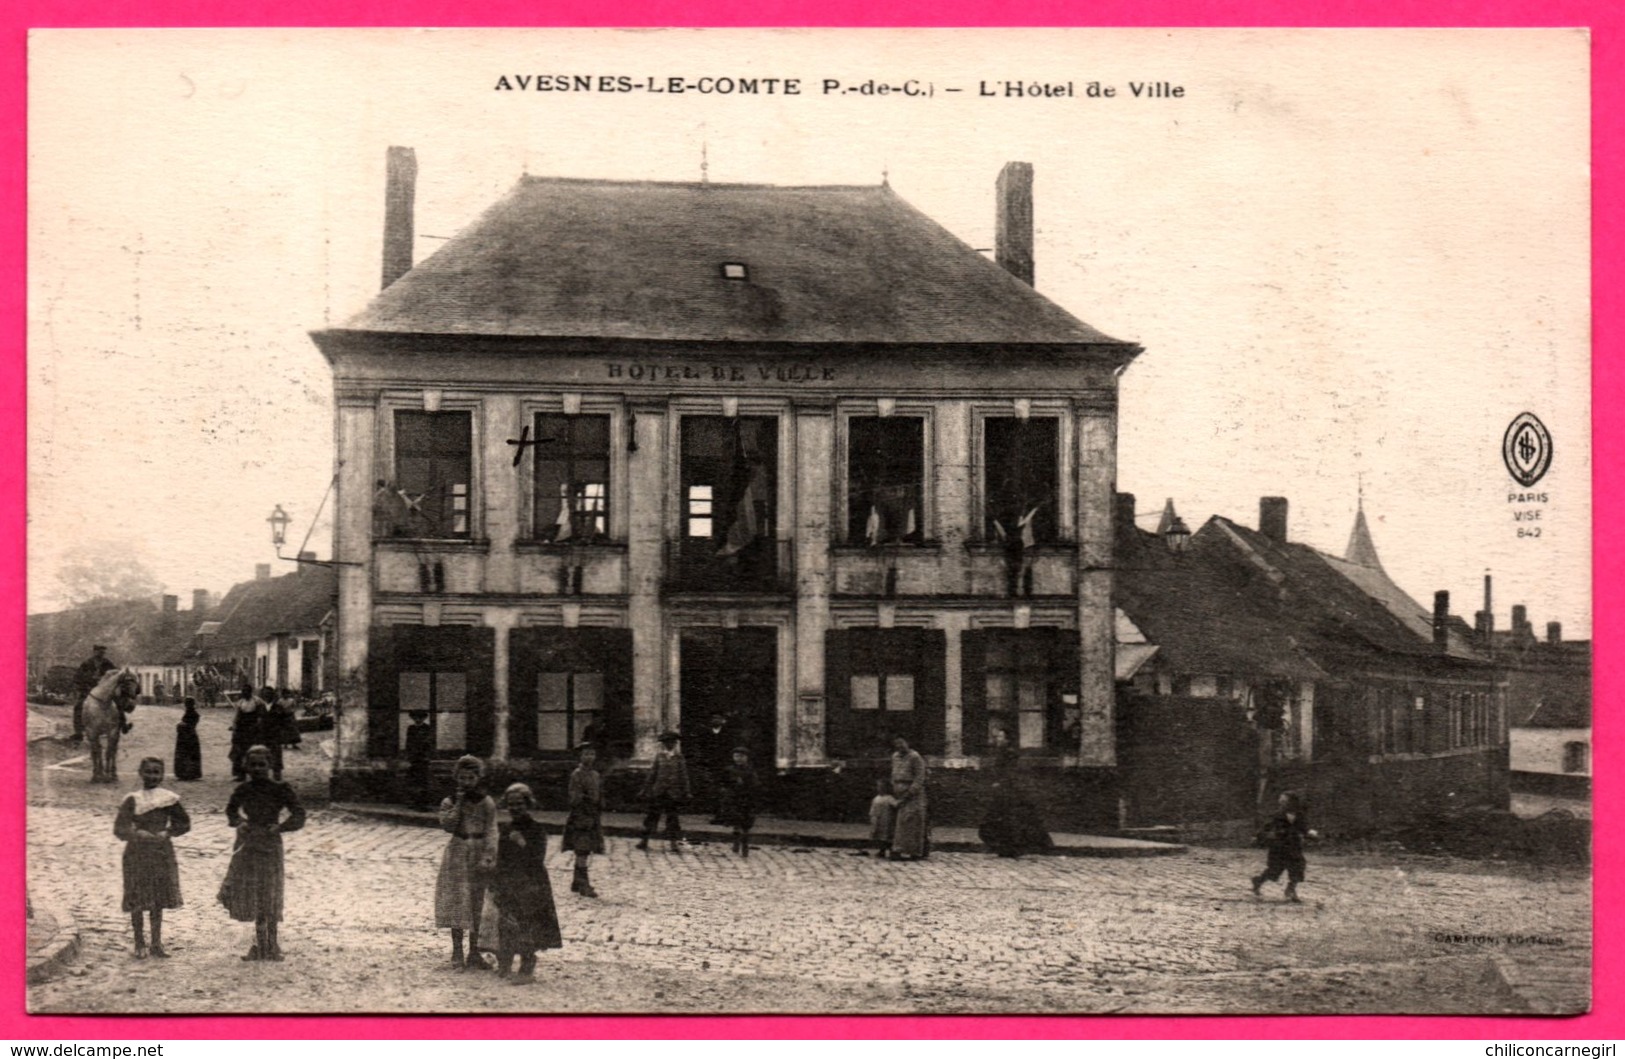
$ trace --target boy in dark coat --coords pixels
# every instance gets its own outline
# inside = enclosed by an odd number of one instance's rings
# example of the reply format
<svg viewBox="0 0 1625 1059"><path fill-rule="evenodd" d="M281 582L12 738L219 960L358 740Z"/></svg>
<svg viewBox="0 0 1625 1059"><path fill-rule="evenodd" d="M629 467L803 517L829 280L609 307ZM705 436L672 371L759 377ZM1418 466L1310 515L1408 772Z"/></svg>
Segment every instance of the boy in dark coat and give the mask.
<svg viewBox="0 0 1625 1059"><path fill-rule="evenodd" d="M1264 872L1251 879L1254 895L1260 895L1263 883L1277 881L1284 872L1288 877L1284 898L1289 902L1301 903L1296 886L1304 880L1306 871L1304 840L1319 838L1318 833L1309 827L1298 795L1292 792L1285 792L1279 798L1279 810L1259 833L1259 843L1267 849L1267 864Z"/></svg>
<svg viewBox="0 0 1625 1059"><path fill-rule="evenodd" d="M750 764L748 750L738 746L732 753L732 763L724 773L722 779L721 798L718 822L730 827L733 832L733 851L748 858L750 830L754 827L758 784L756 773Z"/></svg>
<svg viewBox="0 0 1625 1059"><path fill-rule="evenodd" d="M686 763L678 746L681 737L674 731L668 730L660 736L661 750L656 756L642 791L642 798L648 805L642 828L642 837L635 848L647 851L649 840L661 818L665 817L666 831L672 852L679 852L682 836L679 809L692 795Z"/></svg>

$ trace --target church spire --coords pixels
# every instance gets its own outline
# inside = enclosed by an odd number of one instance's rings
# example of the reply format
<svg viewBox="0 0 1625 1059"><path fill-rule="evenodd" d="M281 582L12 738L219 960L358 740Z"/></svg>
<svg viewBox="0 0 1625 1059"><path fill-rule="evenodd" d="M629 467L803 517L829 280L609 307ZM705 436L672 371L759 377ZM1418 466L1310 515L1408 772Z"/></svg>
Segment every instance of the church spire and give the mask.
<svg viewBox="0 0 1625 1059"><path fill-rule="evenodd" d="M1380 571L1383 569L1374 544L1363 509L1363 496L1362 496L1345 553L1344 559L1349 562Z"/></svg>

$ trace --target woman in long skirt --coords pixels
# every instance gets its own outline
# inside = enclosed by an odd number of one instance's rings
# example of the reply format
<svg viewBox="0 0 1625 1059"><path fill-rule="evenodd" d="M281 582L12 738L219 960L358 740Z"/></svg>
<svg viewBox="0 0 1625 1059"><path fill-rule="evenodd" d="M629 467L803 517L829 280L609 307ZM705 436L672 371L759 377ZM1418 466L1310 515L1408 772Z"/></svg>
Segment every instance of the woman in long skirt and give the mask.
<svg viewBox="0 0 1625 1059"><path fill-rule="evenodd" d="M498 975L509 976L514 956L521 960L512 984L520 985L533 980L537 951L562 947L562 937L546 864L547 838L545 827L530 815L537 805L529 786L516 782L504 793L504 807L509 811L512 823L501 825L496 865L487 894L485 924L489 935L487 945L496 952Z"/></svg>
<svg viewBox="0 0 1625 1059"><path fill-rule="evenodd" d="M237 831L232 858L218 897L234 920L255 923L255 942L243 960L282 960L277 928L284 915L284 860L282 835L303 828L306 814L292 786L271 779L271 755L266 747L257 745L249 749L243 760L249 779L234 790L226 809L228 823Z"/></svg>
<svg viewBox="0 0 1625 1059"><path fill-rule="evenodd" d="M168 957L162 941L163 910L182 907L178 867L172 839L190 831L190 820L177 794L159 786L164 776L164 762L157 757L147 757L138 766L143 788L124 798L114 824L114 835L125 843L123 858L123 910L130 914L134 936L134 954L137 959ZM150 950L143 933L143 912L151 918L151 941Z"/></svg>
<svg viewBox="0 0 1625 1059"><path fill-rule="evenodd" d="M994 766L991 772L985 812L977 834L990 851L1001 857L1016 858L1024 854L1045 852L1053 848L1053 842L1043 825L1037 807L1022 795L1018 781L1019 752L1004 728L997 727L992 730L994 744Z"/></svg>
<svg viewBox="0 0 1625 1059"><path fill-rule="evenodd" d="M477 756L465 755L456 762L453 775L457 790L442 801L438 816L441 828L450 833L437 876L435 894L436 928L451 930L453 968L487 969L479 953L480 918L485 891L497 857L498 834L496 804L483 790L485 765ZM464 947L465 932L469 936L466 957Z"/></svg>
<svg viewBox="0 0 1625 1059"><path fill-rule="evenodd" d="M194 697L186 697L182 720L177 724L174 759L174 775L177 780L190 781L202 779L202 761L200 744L197 728L200 718Z"/></svg>
<svg viewBox="0 0 1625 1059"><path fill-rule="evenodd" d="M891 773L893 794L898 799L890 857L894 860L922 860L929 854L929 831L926 789L927 768L921 755L910 748L905 737L898 736L893 739L892 769Z"/></svg>

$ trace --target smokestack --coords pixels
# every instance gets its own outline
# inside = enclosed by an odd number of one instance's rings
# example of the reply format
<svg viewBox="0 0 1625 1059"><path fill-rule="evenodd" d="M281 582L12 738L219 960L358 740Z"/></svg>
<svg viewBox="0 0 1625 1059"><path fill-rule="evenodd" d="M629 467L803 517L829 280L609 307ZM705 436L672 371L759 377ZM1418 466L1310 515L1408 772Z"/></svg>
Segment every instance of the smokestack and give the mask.
<svg viewBox="0 0 1625 1059"><path fill-rule="evenodd" d="M1031 287L1034 283L1033 166L1026 162L1008 162L1001 171L996 181L996 202L995 263Z"/></svg>
<svg viewBox="0 0 1625 1059"><path fill-rule="evenodd" d="M1515 636L1523 636L1526 631L1530 631L1527 619L1527 608L1523 605L1516 605L1512 607L1511 617L1512 631Z"/></svg>
<svg viewBox="0 0 1625 1059"><path fill-rule="evenodd" d="M1490 574L1486 573L1484 577L1484 614L1483 631L1487 643L1493 635L1494 629L1492 593L1492 579Z"/></svg>
<svg viewBox="0 0 1625 1059"><path fill-rule="evenodd" d="M162 611L165 616L172 616L178 612L178 596L166 594L162 596Z"/></svg>
<svg viewBox="0 0 1625 1059"><path fill-rule="evenodd" d="M386 203L382 268L382 287L386 288L412 268L414 255L414 204L417 169L414 149L405 147L391 146L387 150Z"/></svg>
<svg viewBox="0 0 1625 1059"><path fill-rule="evenodd" d="M1260 501L1259 532L1266 537L1279 543L1287 543L1288 507L1288 499L1281 497L1263 497Z"/></svg>
<svg viewBox="0 0 1625 1059"><path fill-rule="evenodd" d="M205 589L194 589L192 595L192 609L195 614L200 614L208 609L209 592Z"/></svg>
<svg viewBox="0 0 1625 1059"><path fill-rule="evenodd" d="M255 581L265 581L270 579L271 573L271 567L269 563L263 563L255 565Z"/></svg>
<svg viewBox="0 0 1625 1059"><path fill-rule="evenodd" d="M1441 649L1445 648L1448 643L1449 592L1441 590L1435 592L1432 627L1434 644Z"/></svg>
<svg viewBox="0 0 1625 1059"><path fill-rule="evenodd" d="M1553 645L1559 645L1562 640L1562 628L1560 622L1551 621L1546 624L1547 640L1548 644Z"/></svg>
<svg viewBox="0 0 1625 1059"><path fill-rule="evenodd" d="M1115 511L1117 527L1120 530L1132 529L1134 525L1136 499L1134 494L1122 493L1115 493L1116 503Z"/></svg>

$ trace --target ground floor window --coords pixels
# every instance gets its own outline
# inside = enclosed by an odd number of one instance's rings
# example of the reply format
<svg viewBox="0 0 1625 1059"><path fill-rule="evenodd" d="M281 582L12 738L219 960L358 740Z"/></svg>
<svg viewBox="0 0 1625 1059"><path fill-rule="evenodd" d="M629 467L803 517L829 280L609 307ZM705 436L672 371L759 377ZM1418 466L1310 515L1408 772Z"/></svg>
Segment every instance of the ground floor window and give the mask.
<svg viewBox="0 0 1625 1059"><path fill-rule="evenodd" d="M630 629L602 629L520 628L510 634L509 744L512 757L570 757L585 743L620 753L630 752L632 697L632 640Z"/></svg>
<svg viewBox="0 0 1625 1059"><path fill-rule="evenodd" d="M1063 629L991 629L965 632L961 643L964 753L979 755L995 745L994 731L1002 731L1009 745L1027 751L1060 750L1074 748L1076 732L1068 732L1066 706L1076 702L1079 684L1077 632Z"/></svg>
<svg viewBox="0 0 1625 1059"><path fill-rule="evenodd" d="M890 737L901 734L913 748L928 755L945 753L945 634L938 630L914 629L847 629L826 632L826 731L829 756L837 758L872 758L888 756Z"/></svg>
<svg viewBox="0 0 1625 1059"><path fill-rule="evenodd" d="M395 758L403 752L413 713L427 713L432 737L430 743L436 756L453 757L467 752L488 757L494 743L494 702L492 696L495 630L479 627L374 626L369 635L368 694L368 753L378 758Z"/></svg>
<svg viewBox="0 0 1625 1059"><path fill-rule="evenodd" d="M1563 772L1568 773L1589 773L1589 745L1581 741L1571 741L1564 744L1563 763Z"/></svg>

